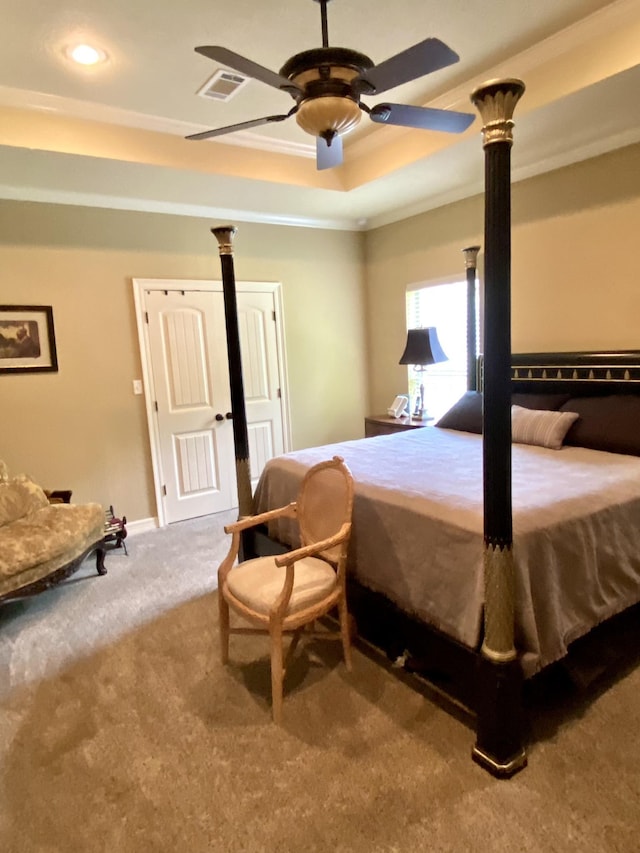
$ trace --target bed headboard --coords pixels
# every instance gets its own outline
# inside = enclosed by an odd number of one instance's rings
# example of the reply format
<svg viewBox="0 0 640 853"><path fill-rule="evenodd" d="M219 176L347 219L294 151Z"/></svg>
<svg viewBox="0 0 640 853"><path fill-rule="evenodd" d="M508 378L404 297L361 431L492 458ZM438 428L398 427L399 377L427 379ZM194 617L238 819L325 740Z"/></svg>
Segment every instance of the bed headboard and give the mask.
<svg viewBox="0 0 640 853"><path fill-rule="evenodd" d="M579 417L566 434L565 443L582 447L640 456L640 437L637 426L640 421L640 349L611 352L580 352L511 354L512 403L529 408L552 409L577 413ZM439 423L446 426L474 432L482 432L481 401L466 397L459 402L460 412L454 406ZM478 388L483 389L483 364L481 356L478 361ZM454 425L461 416L461 426Z"/></svg>
<svg viewBox="0 0 640 853"><path fill-rule="evenodd" d="M564 393L574 396L591 396L627 393L640 394L640 350L609 351L589 351L550 353L527 353L513 354L511 359L512 389L518 393ZM478 358L478 388L483 389L483 358L481 354Z"/></svg>

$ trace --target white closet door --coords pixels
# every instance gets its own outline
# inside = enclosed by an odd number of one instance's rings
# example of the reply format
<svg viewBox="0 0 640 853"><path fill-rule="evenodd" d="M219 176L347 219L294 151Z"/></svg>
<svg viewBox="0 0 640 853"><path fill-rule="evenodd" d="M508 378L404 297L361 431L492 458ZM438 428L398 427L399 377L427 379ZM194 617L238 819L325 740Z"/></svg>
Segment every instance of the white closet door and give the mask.
<svg viewBox="0 0 640 853"><path fill-rule="evenodd" d="M148 291L145 302L149 320L149 336L157 410L159 454L162 471L164 508L167 522L173 522L228 509L236 503L232 422L224 416L231 409L222 293L169 291Z"/></svg>

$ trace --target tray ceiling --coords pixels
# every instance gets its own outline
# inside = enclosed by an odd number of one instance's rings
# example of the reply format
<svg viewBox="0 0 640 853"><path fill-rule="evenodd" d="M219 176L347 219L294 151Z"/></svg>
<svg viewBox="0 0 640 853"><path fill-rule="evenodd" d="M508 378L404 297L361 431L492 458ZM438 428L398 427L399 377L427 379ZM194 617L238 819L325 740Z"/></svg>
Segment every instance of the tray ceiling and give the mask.
<svg viewBox="0 0 640 853"><path fill-rule="evenodd" d="M187 134L290 109L289 96L252 79L227 101L206 100L196 93L219 67L193 51L196 45L221 44L277 72L292 54L321 45L319 5L311 0L280 0L279 4L253 0L192 0L188 3L75 0L62 5L40 0L4 0L0 48L0 197L175 213L223 219L280 222L321 227L370 228L483 191L483 162L480 117L460 136L374 125L364 117L358 128L344 138L345 163L324 173L315 170L315 142L291 120L205 142L185 141ZM364 0L332 0L328 7L330 45L360 50L378 62L425 38L437 36L460 54L461 62L393 90L384 96L392 101L475 112L468 98L474 86L497 76L520 76L528 88L516 111L515 140L512 157L514 181L640 140L640 4L635 0L539 0L535 3L489 0L481 4L427 0L396 0L390 5ZM108 61L94 68L72 68L63 51L75 39L89 42L107 51Z"/></svg>

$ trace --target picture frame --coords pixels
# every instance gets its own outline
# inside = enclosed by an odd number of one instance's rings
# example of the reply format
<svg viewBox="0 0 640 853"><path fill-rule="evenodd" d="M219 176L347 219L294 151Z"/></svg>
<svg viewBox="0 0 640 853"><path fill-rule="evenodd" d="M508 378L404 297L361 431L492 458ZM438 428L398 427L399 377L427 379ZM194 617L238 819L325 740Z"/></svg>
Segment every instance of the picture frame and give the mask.
<svg viewBox="0 0 640 853"><path fill-rule="evenodd" d="M0 305L0 373L58 372L58 366L52 306L24 305Z"/></svg>

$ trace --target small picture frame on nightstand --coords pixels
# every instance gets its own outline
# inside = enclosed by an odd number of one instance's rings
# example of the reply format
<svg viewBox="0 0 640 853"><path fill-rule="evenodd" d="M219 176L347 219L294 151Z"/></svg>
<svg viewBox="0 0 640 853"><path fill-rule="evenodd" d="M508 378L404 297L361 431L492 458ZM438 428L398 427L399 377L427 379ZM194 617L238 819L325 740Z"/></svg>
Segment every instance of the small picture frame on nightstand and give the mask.
<svg viewBox="0 0 640 853"><path fill-rule="evenodd" d="M408 409L409 399L405 394L396 396L391 405L387 410L387 414L392 417L398 418L408 414Z"/></svg>

